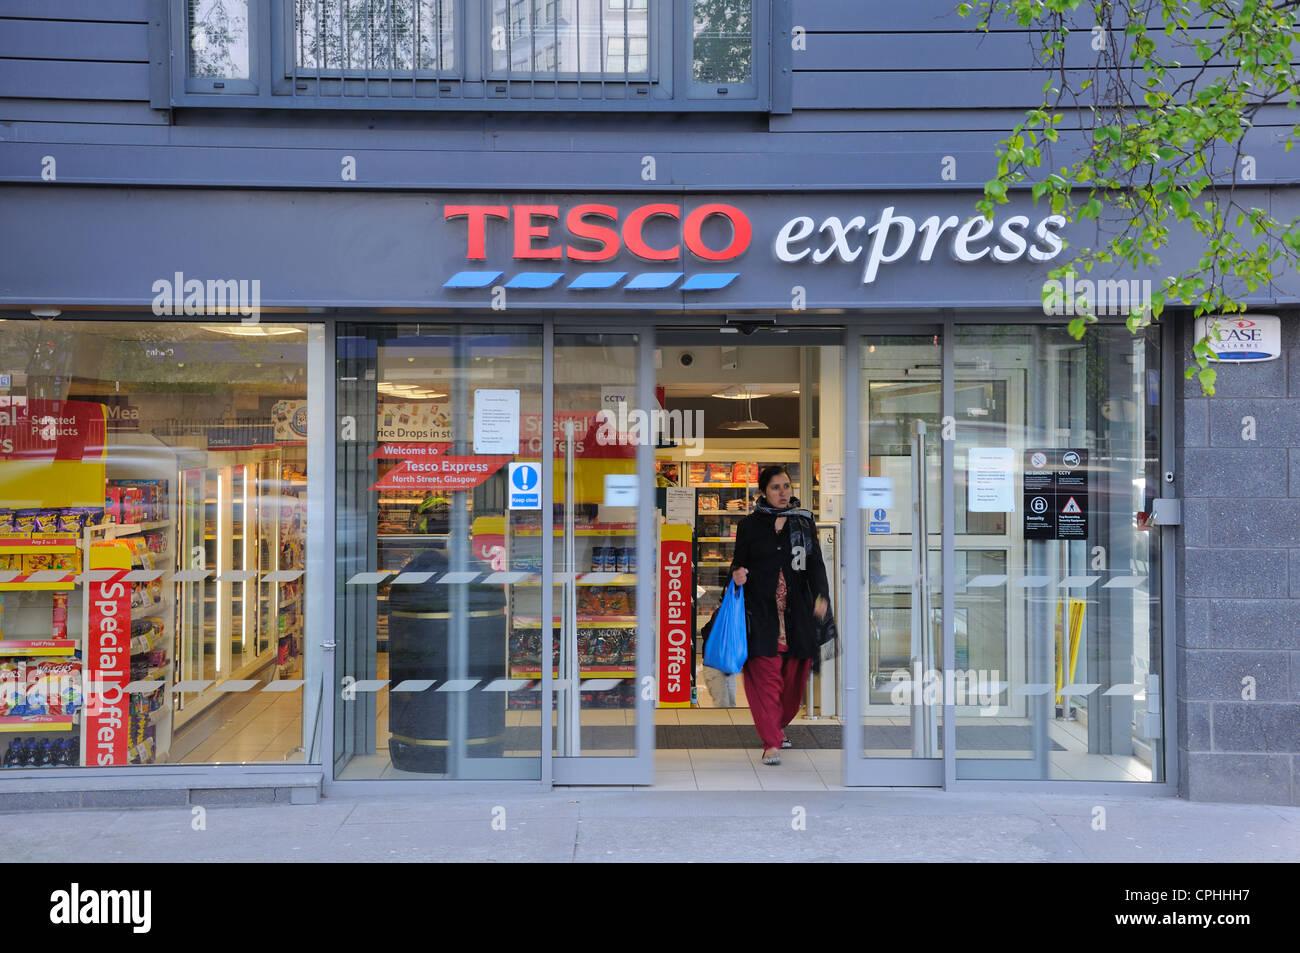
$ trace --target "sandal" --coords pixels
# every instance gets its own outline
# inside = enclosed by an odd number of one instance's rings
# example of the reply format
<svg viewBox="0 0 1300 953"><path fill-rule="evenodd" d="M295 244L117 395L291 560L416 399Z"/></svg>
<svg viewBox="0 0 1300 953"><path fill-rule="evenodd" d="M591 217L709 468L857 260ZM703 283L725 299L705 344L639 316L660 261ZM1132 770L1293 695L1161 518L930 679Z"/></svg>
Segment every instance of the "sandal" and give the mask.
<svg viewBox="0 0 1300 953"><path fill-rule="evenodd" d="M781 761L779 753L770 755L766 754L766 748L761 762L765 765L780 765Z"/></svg>
<svg viewBox="0 0 1300 953"><path fill-rule="evenodd" d="M793 747L793 746L789 739L783 735L781 747L783 749L789 749Z"/></svg>

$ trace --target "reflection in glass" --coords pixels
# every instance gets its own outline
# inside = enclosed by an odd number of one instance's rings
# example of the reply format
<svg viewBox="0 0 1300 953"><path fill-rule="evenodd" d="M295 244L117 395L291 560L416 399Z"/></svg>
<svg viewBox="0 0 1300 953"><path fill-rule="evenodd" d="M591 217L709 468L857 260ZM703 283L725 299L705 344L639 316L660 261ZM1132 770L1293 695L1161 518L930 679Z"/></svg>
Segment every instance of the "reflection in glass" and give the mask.
<svg viewBox="0 0 1300 953"><path fill-rule="evenodd" d="M300 70L338 71L342 70L408 72L422 70L439 71L455 69L456 3L452 0L296 0L294 30L297 65Z"/></svg>
<svg viewBox="0 0 1300 953"><path fill-rule="evenodd" d="M492 69L497 74L520 75L545 74L643 78L647 76L649 44L649 11L646 4L608 4L602 0L492 0Z"/></svg>
<svg viewBox="0 0 1300 953"><path fill-rule="evenodd" d="M694 0L693 49L693 77L698 84L740 84L752 82L753 75L752 0Z"/></svg>
<svg viewBox="0 0 1300 953"><path fill-rule="evenodd" d="M541 335L539 330L420 324L345 326L339 336L338 413L358 420L357 440L340 445L336 552L343 580L339 601L336 678L359 689L341 693L336 721L337 770L340 778L537 779L541 771L541 656L548 646L537 604L541 577L540 497L529 507L508 507L510 465L543 462L548 445L541 433ZM504 399L518 409L501 418L490 413Z"/></svg>
<svg viewBox="0 0 1300 953"><path fill-rule="evenodd" d="M249 79L249 62L248 0L189 0L188 8L190 76L197 77Z"/></svg>
<svg viewBox="0 0 1300 953"><path fill-rule="evenodd" d="M859 356L862 367L861 422L865 472L876 495L873 504L860 510L865 579L863 617L866 621L866 691L863 697L863 752L867 757L931 759L942 755L942 599L943 577L939 538L943 517L941 505L942 445L940 437L942 389L937 376L939 337L868 337ZM916 533L917 514L928 532Z"/></svg>
<svg viewBox="0 0 1300 953"><path fill-rule="evenodd" d="M971 395L957 428L955 492L960 509L972 500L966 456L971 447L1011 448L1017 472L1012 512L970 512L957 526L957 607L967 610L966 631L957 633L957 667L978 676L988 689L977 704L957 708L958 777L1152 781L1161 779L1159 605L1158 538L1141 523L1159 474L1159 393L1155 336L1132 335L1123 327L1095 327L1079 342L1060 327L958 327L957 351L970 366L958 369L957 392ZM1083 492L1048 493L1050 518L1057 519L1073 495L1086 513L1086 536L1074 539L1026 538L1024 480L1033 452L1063 454L1071 449L1086 461Z"/></svg>
<svg viewBox="0 0 1300 953"><path fill-rule="evenodd" d="M13 369L1 399L9 419L52 400L94 438L75 452L37 453L24 460L0 453L0 514L26 508L59 526L57 552L73 566L131 568L119 605L129 712L119 726L97 724L89 703L57 741L73 741L90 764L164 764L304 760L312 727L302 718L301 613L288 597L263 613L256 592L274 587L255 558L260 509L288 512L278 477L291 466L305 493L305 441L276 436L275 410L287 403L306 408L305 326L261 324L252 335L240 324L205 326L181 323L60 320L56 325L12 318L0 324L0 365ZM53 593L40 583L11 579L0 582L4 626L0 641L48 640L54 630L74 644L54 647L93 684L98 682L86 661L103 658L104 645L85 645L93 608L86 579ZM299 519L282 568L302 571L306 517ZM37 544L33 526L16 539L10 519L5 547L11 552ZM0 554L6 570L29 569L25 555ZM0 645L0 658L40 665ZM259 464L268 467L268 480L254 479ZM7 698L1 715L14 715ZM232 341L234 327L246 332Z"/></svg>

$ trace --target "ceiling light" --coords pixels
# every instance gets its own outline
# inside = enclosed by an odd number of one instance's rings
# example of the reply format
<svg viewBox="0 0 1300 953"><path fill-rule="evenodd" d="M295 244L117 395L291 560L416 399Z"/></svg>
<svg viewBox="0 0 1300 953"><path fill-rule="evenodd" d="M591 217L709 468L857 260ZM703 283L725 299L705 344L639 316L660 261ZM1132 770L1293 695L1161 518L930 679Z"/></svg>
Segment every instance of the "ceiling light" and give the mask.
<svg viewBox="0 0 1300 953"><path fill-rule="evenodd" d="M768 425L761 421L750 419L745 420L728 422L722 425L720 429L724 429L730 431L744 431L751 430L760 431L765 431L769 429Z"/></svg>
<svg viewBox="0 0 1300 953"><path fill-rule="evenodd" d="M302 329L282 326L270 326L258 324L246 325L233 325L207 326L200 326L206 331L238 337L270 337L283 336L304 333Z"/></svg>
<svg viewBox="0 0 1300 953"><path fill-rule="evenodd" d="M56 318L62 314L61 310L57 309L31 309L30 313L34 316L40 318Z"/></svg>
<svg viewBox="0 0 1300 953"><path fill-rule="evenodd" d="M747 399L747 419L738 421L727 421L720 425L719 429L734 431L769 430L769 428L767 424L754 418L752 407L752 399Z"/></svg>
<svg viewBox="0 0 1300 953"><path fill-rule="evenodd" d="M710 395L715 398L740 400L744 399L759 398L771 396L770 394L757 391L756 385L745 385L742 387L736 385L732 385L721 391Z"/></svg>

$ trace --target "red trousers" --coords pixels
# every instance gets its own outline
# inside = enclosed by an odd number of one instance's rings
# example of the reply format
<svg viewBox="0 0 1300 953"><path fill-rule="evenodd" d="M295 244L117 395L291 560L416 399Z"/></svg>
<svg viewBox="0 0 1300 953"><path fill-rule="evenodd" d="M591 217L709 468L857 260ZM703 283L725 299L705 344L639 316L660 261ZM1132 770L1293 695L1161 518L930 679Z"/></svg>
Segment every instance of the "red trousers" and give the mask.
<svg viewBox="0 0 1300 953"><path fill-rule="evenodd" d="M793 719L801 706L811 660L792 658L786 655L767 657L752 657L747 660L743 669L746 696L757 731L765 748L781 748L784 729Z"/></svg>

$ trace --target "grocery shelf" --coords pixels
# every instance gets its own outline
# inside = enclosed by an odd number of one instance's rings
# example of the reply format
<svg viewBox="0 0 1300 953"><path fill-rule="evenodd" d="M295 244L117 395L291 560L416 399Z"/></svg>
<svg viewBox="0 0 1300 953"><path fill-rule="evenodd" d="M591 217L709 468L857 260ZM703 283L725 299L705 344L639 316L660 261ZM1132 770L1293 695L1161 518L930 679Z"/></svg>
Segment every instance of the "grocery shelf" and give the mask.
<svg viewBox="0 0 1300 953"><path fill-rule="evenodd" d="M76 587L75 581L70 580L66 581L46 582L12 582L0 583L0 591L73 591Z"/></svg>
<svg viewBox="0 0 1300 953"><path fill-rule="evenodd" d="M0 656L7 655L13 656L70 655L75 652L77 645L76 640L66 639L51 639L49 640L8 640L0 641Z"/></svg>
<svg viewBox="0 0 1300 953"><path fill-rule="evenodd" d="M107 527L105 534L107 539L114 539L137 534L143 532L166 529L171 525L169 520L128 524L107 523L102 525Z"/></svg>
<svg viewBox="0 0 1300 953"><path fill-rule="evenodd" d="M596 674L607 676L631 678L636 677L636 670L620 666L580 665L580 678L585 675ZM519 668L511 666L510 671L511 678L519 678L538 679L542 678L542 668ZM553 668L553 678L559 679L558 670Z"/></svg>
<svg viewBox="0 0 1300 953"><path fill-rule="evenodd" d="M131 618L133 621L150 617L153 615L161 613L170 606L168 599L132 608Z"/></svg>
<svg viewBox="0 0 1300 953"><path fill-rule="evenodd" d="M0 732L29 732L52 731L62 732L72 729L76 723L77 715L48 715L18 716L0 716Z"/></svg>
<svg viewBox="0 0 1300 953"><path fill-rule="evenodd" d="M72 554L78 551L78 539L74 536L53 534L41 536L34 536L26 539L19 537L0 537L0 554L21 555L54 554Z"/></svg>
<svg viewBox="0 0 1300 953"><path fill-rule="evenodd" d="M588 616L580 619L577 623L578 629L621 628L635 628L637 624L636 616L608 616L604 617ZM516 629L542 629L541 619L536 617L520 616L512 620L512 627ZM559 628L561 624L560 619L556 618L553 624L553 628Z"/></svg>
<svg viewBox="0 0 1300 953"><path fill-rule="evenodd" d="M697 510L697 516L735 516L744 517L750 515L749 510L732 510L719 509L715 510Z"/></svg>
<svg viewBox="0 0 1300 953"><path fill-rule="evenodd" d="M620 573L617 578L611 581L586 581L580 578L575 580L575 584L581 586L626 587L636 586L637 576L632 573ZM513 585L523 587L540 587L542 582L520 582ZM589 572L603 574L608 571L600 570L593 570ZM554 585L563 585L564 583L557 580Z"/></svg>
<svg viewBox="0 0 1300 953"><path fill-rule="evenodd" d="M574 536L636 536L636 527L629 528L607 527L579 527L574 530ZM539 529L511 529L511 536L540 536L543 532ZM553 536L562 536L565 531L561 528L557 528L552 531Z"/></svg>

